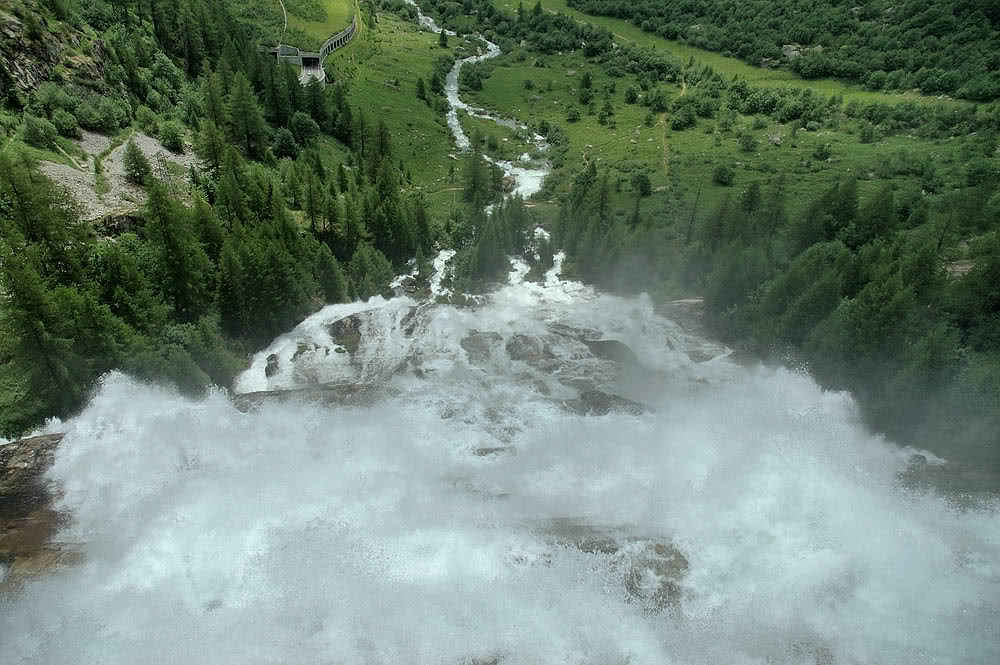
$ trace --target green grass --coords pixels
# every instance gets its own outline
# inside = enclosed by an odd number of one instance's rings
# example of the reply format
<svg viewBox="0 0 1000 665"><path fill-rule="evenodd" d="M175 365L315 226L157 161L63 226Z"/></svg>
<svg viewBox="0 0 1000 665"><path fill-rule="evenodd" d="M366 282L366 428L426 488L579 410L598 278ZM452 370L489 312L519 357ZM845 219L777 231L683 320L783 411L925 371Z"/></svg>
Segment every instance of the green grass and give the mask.
<svg viewBox="0 0 1000 665"><path fill-rule="evenodd" d="M316 50L331 36L338 33L350 24L354 13L354 0L285 0L285 6L288 13L288 30L285 36L284 42L306 49Z"/></svg>
<svg viewBox="0 0 1000 665"><path fill-rule="evenodd" d="M656 216L667 224L688 219L697 197L697 220L712 215L727 194L737 197L753 182L765 185L780 173L785 175L788 213L793 217L841 177L858 177L862 199L887 183L898 189L918 188L917 176L879 178L879 162L899 150L906 150L916 158L932 155L938 164L938 173L947 188L963 186L962 139L928 140L899 134L865 145L858 139L856 122L843 117L813 133L800 129L792 135L797 122L783 125L764 117L765 127L753 130L754 117L740 115L729 132L717 130L717 120L699 119L696 127L674 132L655 115L652 127L645 124L648 108L624 103L624 89L636 83L634 78L611 79L595 66L588 66L580 53L544 57L545 67L534 67L532 57L517 63L512 56L503 56L480 92L463 92L465 100L536 126L542 120L560 125L570 140L564 167L554 172L556 196L568 192L573 176L592 161L611 175L616 213L620 216L630 213L634 200L630 179L638 169L648 173L655 193L641 201L642 213ZM611 95L616 127L603 126L577 100L577 85L584 70L592 72L596 111L604 105L604 88L613 81L617 90ZM736 175L732 186L719 186L712 181L713 172L720 163L731 167ZM744 129L754 135L759 145L753 152L743 152L737 138ZM817 145L831 144L832 158L821 161L812 156ZM579 122L567 122L566 113L573 106L582 113ZM680 87L670 84L662 87L672 98L680 94ZM781 136L781 146L770 143L771 136ZM531 90L524 87L526 78L534 82ZM664 158L664 137L667 145L666 164Z"/></svg>
<svg viewBox="0 0 1000 665"><path fill-rule="evenodd" d="M434 59L444 53L437 45L437 35L418 30L416 25L391 14L380 14L377 30L358 27L361 32L348 46L333 53L327 60L327 68L332 80L346 81L348 88L348 98L353 109L363 111L370 127L377 127L379 120L384 120L392 136L394 161L402 160L414 180L408 191L423 193L429 202L433 218L442 220L457 200L461 202L461 191L454 189L461 186L462 163L448 156L454 153L452 139L443 117L415 96L417 75L429 80ZM449 166L455 166L454 182L449 181Z"/></svg>
<svg viewBox="0 0 1000 665"><path fill-rule="evenodd" d="M754 67L738 59L689 45L678 40L669 40L647 32L625 20L608 17L592 16L567 7L566 0L540 0L544 9L565 14L583 22L609 29L617 39L624 39L642 46L653 47L664 50L686 62L691 58L720 72L728 78L737 75L753 85L776 87L784 86L810 88L828 95L842 95L845 101L856 99L862 102L879 101L893 103L904 101L915 101L929 103L942 103L939 99L910 92L890 93L869 91L858 85L835 79L804 80L789 70ZM512 13L518 8L515 0L497 0L497 7Z"/></svg>

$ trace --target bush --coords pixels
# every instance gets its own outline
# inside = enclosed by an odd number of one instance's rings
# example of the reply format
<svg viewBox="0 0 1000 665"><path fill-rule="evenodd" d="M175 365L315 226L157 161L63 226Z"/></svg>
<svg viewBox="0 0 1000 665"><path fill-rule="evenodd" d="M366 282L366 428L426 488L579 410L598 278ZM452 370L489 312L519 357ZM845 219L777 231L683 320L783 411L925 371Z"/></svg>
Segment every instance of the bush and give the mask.
<svg viewBox="0 0 1000 665"><path fill-rule="evenodd" d="M525 90L530 90L534 89L535 86L534 82L530 79L525 79L523 82L523 86Z"/></svg>
<svg viewBox="0 0 1000 665"><path fill-rule="evenodd" d="M830 158L832 153L831 145L827 143L817 145L812 154L815 159L822 160L826 160Z"/></svg>
<svg viewBox="0 0 1000 665"><path fill-rule="evenodd" d="M123 159L126 181L139 185L145 185L151 173L151 166L147 158L131 137L126 145Z"/></svg>
<svg viewBox="0 0 1000 665"><path fill-rule="evenodd" d="M874 142L876 137L876 133L874 125L867 121L863 122L859 134L860 142L864 144L869 144Z"/></svg>
<svg viewBox="0 0 1000 665"><path fill-rule="evenodd" d="M161 123L159 130L159 138L162 144L170 151L179 154L184 154L184 127L177 121L171 120Z"/></svg>
<svg viewBox="0 0 1000 665"><path fill-rule="evenodd" d="M123 125L128 119L128 112L122 107L110 100L102 97L92 96L80 102L75 114L79 123L83 128L107 134L112 133Z"/></svg>
<svg viewBox="0 0 1000 665"><path fill-rule="evenodd" d="M29 145L42 149L47 149L53 146L58 133L56 128L48 119L27 115L25 119L25 127L23 135L23 140Z"/></svg>
<svg viewBox="0 0 1000 665"><path fill-rule="evenodd" d="M56 109L52 115L52 122L56 129L60 135L69 138L80 138L81 132L76 117L71 113L62 109Z"/></svg>
<svg viewBox="0 0 1000 665"><path fill-rule="evenodd" d="M297 143L301 145L306 145L314 141L320 135L320 127L309 115L298 110L293 116L290 122L290 130Z"/></svg>
<svg viewBox="0 0 1000 665"><path fill-rule="evenodd" d="M646 173L638 172L632 176L631 181L634 191L638 192L642 196L649 196L652 192L652 187L649 177Z"/></svg>
<svg viewBox="0 0 1000 665"><path fill-rule="evenodd" d="M567 121L571 123L578 122L581 116L579 110L576 108L570 108L567 113Z"/></svg>
<svg viewBox="0 0 1000 665"><path fill-rule="evenodd" d="M713 182L719 185L726 186L732 186L734 179L734 173L733 169L726 165L718 165L713 172Z"/></svg>
<svg viewBox="0 0 1000 665"><path fill-rule="evenodd" d="M289 158L294 159L298 154L299 150L299 146L291 132L285 128L279 128L275 133L273 148L274 155L278 158Z"/></svg>
<svg viewBox="0 0 1000 665"><path fill-rule="evenodd" d="M745 132L741 134L739 141L742 152L752 152L756 150L758 145L757 139L749 132Z"/></svg>

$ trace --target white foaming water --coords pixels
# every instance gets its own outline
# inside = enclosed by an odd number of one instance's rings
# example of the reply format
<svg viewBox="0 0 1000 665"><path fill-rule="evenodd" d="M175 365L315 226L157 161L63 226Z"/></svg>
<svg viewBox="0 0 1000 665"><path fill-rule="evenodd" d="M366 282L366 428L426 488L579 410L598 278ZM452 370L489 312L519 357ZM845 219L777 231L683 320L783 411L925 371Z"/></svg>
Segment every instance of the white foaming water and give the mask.
<svg viewBox="0 0 1000 665"><path fill-rule="evenodd" d="M83 563L28 583L0 611L0 662L144 664L379 663L717 663L998 663L1000 516L997 505L958 509L936 495L903 489L897 480L908 453L863 431L848 395L823 392L802 373L733 365L716 348L657 315L648 299L603 296L550 272L542 285L516 280L475 310L397 299L325 308L260 354L238 384L242 389L307 386L352 364L344 354L308 352L267 380L261 359L299 344L328 345L326 324L364 309L356 365L375 364L368 376L387 389L381 402L348 408L285 402L242 414L221 391L198 401L110 374L82 414L70 420L49 477L64 489L58 506L72 518L59 540L80 543ZM630 596L622 582L622 553L555 543L548 526L555 518L677 546L689 563L676 604L661 608ZM655 414L582 416L559 406L580 381L648 403ZM460 343L473 331L542 337L550 351L544 366L512 360L500 341L475 361ZM642 368L624 372L614 363L593 358L579 339L618 339L633 349ZM714 351L716 359L696 364L689 350ZM476 455L487 446L517 454Z"/></svg>
<svg viewBox="0 0 1000 665"><path fill-rule="evenodd" d="M487 52L479 55L458 59L446 76L445 85L445 92L448 105L447 122L459 150L468 150L471 142L462 127L458 115L459 109L471 116L489 120L514 130L526 130L527 126L513 119L502 118L483 109L472 106L462 100L459 94L459 78L461 69L465 63L474 63L497 57L502 53L499 46L492 42L480 37L487 48ZM525 198L529 197L541 189L544 179L550 171L548 165L532 168L515 165L514 161L497 159L485 155L486 160L500 167L506 175L514 178L515 185L511 194L518 194ZM405 0L417 10L418 23L435 33L439 33L444 29L437 25L434 19L423 14L414 0ZM549 147L544 137L534 133L532 140L537 150L543 151ZM527 163L532 157L525 152L518 160ZM444 30L447 35L455 35L454 31Z"/></svg>

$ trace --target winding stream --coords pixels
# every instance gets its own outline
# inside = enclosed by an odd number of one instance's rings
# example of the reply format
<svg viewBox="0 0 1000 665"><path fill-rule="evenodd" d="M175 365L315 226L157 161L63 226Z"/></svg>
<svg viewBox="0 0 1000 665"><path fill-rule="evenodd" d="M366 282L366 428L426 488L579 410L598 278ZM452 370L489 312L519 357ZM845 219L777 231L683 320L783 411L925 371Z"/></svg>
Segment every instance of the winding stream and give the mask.
<svg viewBox="0 0 1000 665"><path fill-rule="evenodd" d="M527 131L528 127L519 121L500 117L483 109L468 104L459 97L459 80L461 69L465 64L478 62L499 56L501 52L499 46L481 37L477 37L486 45L486 52L478 55L458 59L446 77L445 92L449 107L447 115L447 122L455 140L456 146L461 150L468 150L470 141L461 125L458 113L462 111L474 117L486 119L513 130ZM518 194L527 198L541 189L544 179L550 171L550 167L546 164L535 166L530 165L531 159L526 153L516 162L508 160L501 160L485 156L488 161L500 167L505 174L514 178L515 183L511 194ZM432 32L439 33L443 30L432 18L424 15L414 0L406 1L416 9L419 23ZM532 140L536 150L543 152L549 148L543 137L534 133ZM448 35L454 35L453 31L445 30Z"/></svg>

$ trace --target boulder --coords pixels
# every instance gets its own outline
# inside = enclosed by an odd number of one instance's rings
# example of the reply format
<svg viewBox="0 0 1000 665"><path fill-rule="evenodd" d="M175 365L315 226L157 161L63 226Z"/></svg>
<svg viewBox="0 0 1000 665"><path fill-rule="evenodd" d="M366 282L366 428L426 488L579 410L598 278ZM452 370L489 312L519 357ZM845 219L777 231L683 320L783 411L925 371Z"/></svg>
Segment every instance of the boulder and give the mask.
<svg viewBox="0 0 1000 665"><path fill-rule="evenodd" d="M588 347L593 355L598 358L618 362L627 365L639 365L638 356L625 344L617 340L609 339L604 340L579 340Z"/></svg>
<svg viewBox="0 0 1000 665"><path fill-rule="evenodd" d="M527 363L536 362L545 359L550 359L554 357L553 353L546 345L543 339L538 337L520 334L515 334L506 341L505 348L508 356L511 360L529 362Z"/></svg>
<svg viewBox="0 0 1000 665"><path fill-rule="evenodd" d="M659 609L676 604L680 599L682 590L680 584L689 567L688 561L678 549L672 545L658 542L634 543L627 551L627 560L624 584L625 589L631 598L653 603Z"/></svg>
<svg viewBox="0 0 1000 665"><path fill-rule="evenodd" d="M485 364L490 359L493 349L501 344L503 340L502 336L498 333L494 332L485 332L473 331L460 341L460 346L464 349L471 364L479 365Z"/></svg>
<svg viewBox="0 0 1000 665"><path fill-rule="evenodd" d="M556 545L572 547L586 553L613 557L621 562L624 590L630 600L651 603L657 610L680 602L682 590L681 585L689 567L686 557L673 545L661 538L645 538L623 535L619 530L594 527L570 518L556 518L542 521L540 531L549 537Z"/></svg>
<svg viewBox="0 0 1000 665"><path fill-rule="evenodd" d="M271 354L267 357L267 361L265 369L265 375L269 378L278 372L280 364L280 360L278 354Z"/></svg>
<svg viewBox="0 0 1000 665"><path fill-rule="evenodd" d="M299 402L310 404L329 406L369 406L398 393L381 385L351 384L328 384L302 389L251 392L237 395L232 398L233 404L239 411L246 412L256 410L267 404L276 403Z"/></svg>
<svg viewBox="0 0 1000 665"><path fill-rule="evenodd" d="M563 406L571 411L583 416L592 415L600 416L615 413L625 413L631 415L640 415L652 412L651 408L638 402L616 395L611 394L598 390L584 390L577 399L564 401Z"/></svg>
<svg viewBox="0 0 1000 665"><path fill-rule="evenodd" d="M361 329L363 321L368 313L363 311L351 315L333 322L328 325L327 330L332 340L353 355L359 349L362 337Z"/></svg>
<svg viewBox="0 0 1000 665"><path fill-rule="evenodd" d="M17 586L23 580L56 567L76 562L80 557L79 552L71 545L50 542L61 522L61 515L52 508L53 493L43 475L52 464L56 448L63 438L64 434L52 434L27 438L0 445L0 563L8 567L7 575L0 582L0 591Z"/></svg>

